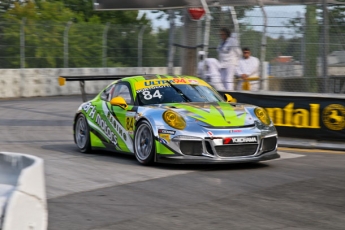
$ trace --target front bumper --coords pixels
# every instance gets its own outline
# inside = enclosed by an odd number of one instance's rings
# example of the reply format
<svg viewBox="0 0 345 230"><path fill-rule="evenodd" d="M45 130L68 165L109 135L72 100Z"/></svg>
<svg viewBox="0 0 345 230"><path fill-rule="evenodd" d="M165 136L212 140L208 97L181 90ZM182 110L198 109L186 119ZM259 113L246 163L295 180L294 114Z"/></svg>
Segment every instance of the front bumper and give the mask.
<svg viewBox="0 0 345 230"><path fill-rule="evenodd" d="M253 136L255 141L251 143L227 144L223 144L224 138L213 139L209 138L191 139L181 139L178 141L174 141L170 142L170 146L173 146L175 150L175 154L156 154L156 162L165 163L184 163L188 164L221 163L236 163L257 162L275 159L280 157L277 152L278 142L278 135L272 133L269 135L254 135L248 138L251 142Z"/></svg>
<svg viewBox="0 0 345 230"><path fill-rule="evenodd" d="M221 158L207 158L203 156L180 156L172 155L174 156L164 155L157 155L156 160L157 162L161 163L182 164L225 164L246 163L252 163L270 160L277 159L281 156L277 153L276 149L275 151L268 152L257 156L243 157Z"/></svg>

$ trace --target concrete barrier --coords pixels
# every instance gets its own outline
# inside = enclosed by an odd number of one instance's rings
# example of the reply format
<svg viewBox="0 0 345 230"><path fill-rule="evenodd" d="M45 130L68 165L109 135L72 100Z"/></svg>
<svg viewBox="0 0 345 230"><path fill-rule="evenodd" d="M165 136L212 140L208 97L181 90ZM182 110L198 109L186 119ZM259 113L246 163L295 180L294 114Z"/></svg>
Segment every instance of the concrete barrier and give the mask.
<svg viewBox="0 0 345 230"><path fill-rule="evenodd" d="M72 82L63 87L58 86L58 76L99 75L104 75L153 74L167 74L167 67L119 67L117 68L59 68L53 69L48 68L36 69L0 69L0 98L36 97L70 95L76 95L80 94L79 82ZM95 94L99 92L108 84L112 82L111 80L109 81L100 81L86 82L85 85L86 92L90 94ZM179 67L174 67L174 74L181 74L181 68Z"/></svg>
<svg viewBox="0 0 345 230"><path fill-rule="evenodd" d="M48 223L48 215L46 198L43 161L42 159L32 156L23 154L15 153L0 152L0 229L5 230L20 230L24 229L37 230L46 230Z"/></svg>

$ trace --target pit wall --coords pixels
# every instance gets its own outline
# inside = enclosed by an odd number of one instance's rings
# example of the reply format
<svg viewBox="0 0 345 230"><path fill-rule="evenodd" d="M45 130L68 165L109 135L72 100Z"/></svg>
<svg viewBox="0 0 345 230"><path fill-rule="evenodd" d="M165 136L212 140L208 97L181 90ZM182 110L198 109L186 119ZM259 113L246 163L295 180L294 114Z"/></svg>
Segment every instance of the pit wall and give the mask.
<svg viewBox="0 0 345 230"><path fill-rule="evenodd" d="M128 68L122 67L120 68L73 68L49 69L51 68L43 69L0 69L0 98L36 97L71 95L80 94L79 82L69 82L63 87L59 86L58 81L58 76L69 76L92 75L120 75L122 74L127 75L134 74L132 75L151 74L167 74L167 67L138 67ZM96 94L112 81L98 81L86 82L85 85L86 93L92 94ZM181 74L181 67L174 67L174 74Z"/></svg>

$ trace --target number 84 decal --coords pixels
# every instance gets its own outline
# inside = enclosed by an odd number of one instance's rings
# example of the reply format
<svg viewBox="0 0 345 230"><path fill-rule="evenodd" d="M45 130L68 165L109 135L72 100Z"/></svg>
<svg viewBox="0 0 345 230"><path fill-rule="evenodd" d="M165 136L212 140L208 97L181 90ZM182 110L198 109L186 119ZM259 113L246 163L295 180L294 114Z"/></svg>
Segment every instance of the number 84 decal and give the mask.
<svg viewBox="0 0 345 230"><path fill-rule="evenodd" d="M131 131L135 130L134 129L135 118L133 117L126 117L126 130Z"/></svg>
<svg viewBox="0 0 345 230"><path fill-rule="evenodd" d="M161 95L159 90L156 90L153 94L152 96L150 91L144 91L143 93L145 101L146 100L151 100L153 98L157 98L161 99L162 95Z"/></svg>

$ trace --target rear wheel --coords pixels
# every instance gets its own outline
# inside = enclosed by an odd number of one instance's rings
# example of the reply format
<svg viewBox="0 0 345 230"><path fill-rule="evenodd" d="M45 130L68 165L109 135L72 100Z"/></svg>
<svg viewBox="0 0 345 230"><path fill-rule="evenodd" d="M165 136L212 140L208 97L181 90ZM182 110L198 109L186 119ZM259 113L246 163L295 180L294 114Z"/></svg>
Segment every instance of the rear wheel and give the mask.
<svg viewBox="0 0 345 230"><path fill-rule="evenodd" d="M155 141L151 126L150 125L146 120L142 120L144 121L140 121L135 132L134 139L134 148L136 159L137 159L139 163L146 165L152 164L154 162L155 152Z"/></svg>
<svg viewBox="0 0 345 230"><path fill-rule="evenodd" d="M77 116L74 133L75 137L75 140L78 147L81 152L86 153L91 151L90 136L90 131L86 118L83 114L81 114Z"/></svg>

